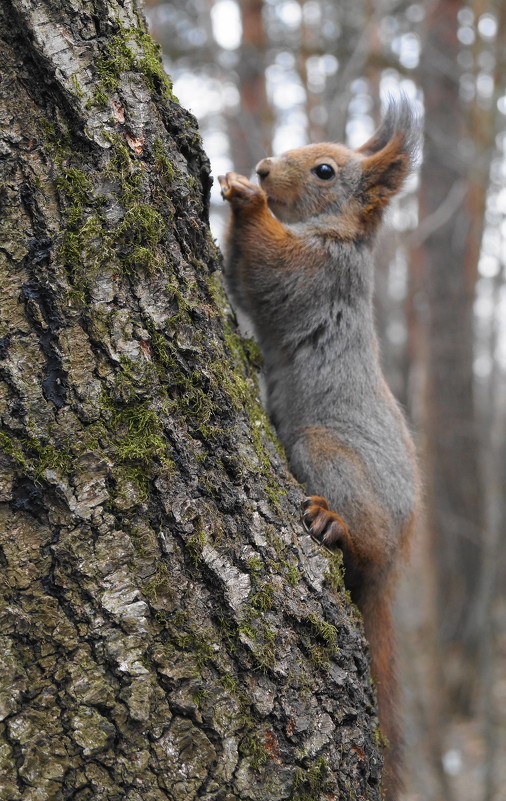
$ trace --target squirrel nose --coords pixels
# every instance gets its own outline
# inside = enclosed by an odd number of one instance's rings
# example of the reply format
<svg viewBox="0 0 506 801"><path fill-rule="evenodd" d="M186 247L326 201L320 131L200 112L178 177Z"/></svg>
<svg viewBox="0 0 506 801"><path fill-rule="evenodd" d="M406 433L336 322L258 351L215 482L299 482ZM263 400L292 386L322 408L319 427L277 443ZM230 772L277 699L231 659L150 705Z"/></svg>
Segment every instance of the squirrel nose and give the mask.
<svg viewBox="0 0 506 801"><path fill-rule="evenodd" d="M269 175L271 166L271 159L267 158L260 161L256 166L256 172L260 179L264 179Z"/></svg>

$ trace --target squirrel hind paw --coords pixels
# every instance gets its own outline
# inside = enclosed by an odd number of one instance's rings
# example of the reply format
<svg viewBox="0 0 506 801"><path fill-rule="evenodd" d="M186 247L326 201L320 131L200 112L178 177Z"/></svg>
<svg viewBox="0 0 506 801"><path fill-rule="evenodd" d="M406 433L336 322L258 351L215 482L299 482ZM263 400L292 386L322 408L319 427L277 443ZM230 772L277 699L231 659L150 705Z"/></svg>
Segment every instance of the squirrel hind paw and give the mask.
<svg viewBox="0 0 506 801"><path fill-rule="evenodd" d="M325 498L317 496L311 496L306 498L302 505L302 523L306 531L327 547L334 545L342 546L349 539L349 535L347 527L341 517L329 509L328 503Z"/></svg>

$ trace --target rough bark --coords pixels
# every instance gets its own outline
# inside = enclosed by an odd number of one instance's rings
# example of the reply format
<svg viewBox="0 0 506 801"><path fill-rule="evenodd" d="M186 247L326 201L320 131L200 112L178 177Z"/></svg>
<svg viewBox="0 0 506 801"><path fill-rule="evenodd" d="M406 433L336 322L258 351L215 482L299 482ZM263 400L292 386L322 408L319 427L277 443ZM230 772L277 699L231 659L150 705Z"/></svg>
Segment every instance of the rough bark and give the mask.
<svg viewBox="0 0 506 801"><path fill-rule="evenodd" d="M302 491L291 479L262 412L244 348L221 313L219 284L211 278L218 261L206 222L209 171L193 118L177 105L135 3L108 1L4 0L0 10L2 49L0 163L2 168L0 351L0 540L4 606L0 626L0 799L139 799L221 799L379 799L380 758L367 655L359 622L341 587L338 556L327 554L301 531L297 514Z"/></svg>

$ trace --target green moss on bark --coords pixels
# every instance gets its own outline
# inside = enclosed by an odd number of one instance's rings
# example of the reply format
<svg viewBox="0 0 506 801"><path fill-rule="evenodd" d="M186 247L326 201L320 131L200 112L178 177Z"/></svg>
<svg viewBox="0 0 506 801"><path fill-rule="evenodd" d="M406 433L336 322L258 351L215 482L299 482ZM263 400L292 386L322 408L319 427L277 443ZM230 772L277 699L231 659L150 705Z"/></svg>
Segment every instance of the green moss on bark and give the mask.
<svg viewBox="0 0 506 801"><path fill-rule="evenodd" d="M105 105L111 93L117 90L124 73L135 72L142 74L150 91L166 100L177 101L172 92L172 83L163 68L160 48L146 31L144 19L139 18L137 28L127 28L117 21L118 33L107 40L104 51L96 62L97 84L94 95L94 101L100 105Z"/></svg>

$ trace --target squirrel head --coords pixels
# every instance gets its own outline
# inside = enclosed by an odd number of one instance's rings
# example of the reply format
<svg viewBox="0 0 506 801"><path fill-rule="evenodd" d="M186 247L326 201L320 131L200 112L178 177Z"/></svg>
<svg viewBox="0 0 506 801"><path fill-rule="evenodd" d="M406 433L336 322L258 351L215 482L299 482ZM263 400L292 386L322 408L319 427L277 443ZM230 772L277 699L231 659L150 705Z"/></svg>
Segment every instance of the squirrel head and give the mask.
<svg viewBox="0 0 506 801"><path fill-rule="evenodd" d="M276 217L283 223L298 223L325 217L327 225L330 218L336 218L336 223L341 232L353 239L374 232L390 199L400 190L405 179L417 161L422 137L420 119L407 99L403 97L398 101L390 100L380 125L371 138L356 151L341 144L329 143L314 144L288 151L280 156L262 159L255 168L261 185L267 195L269 206Z"/></svg>

